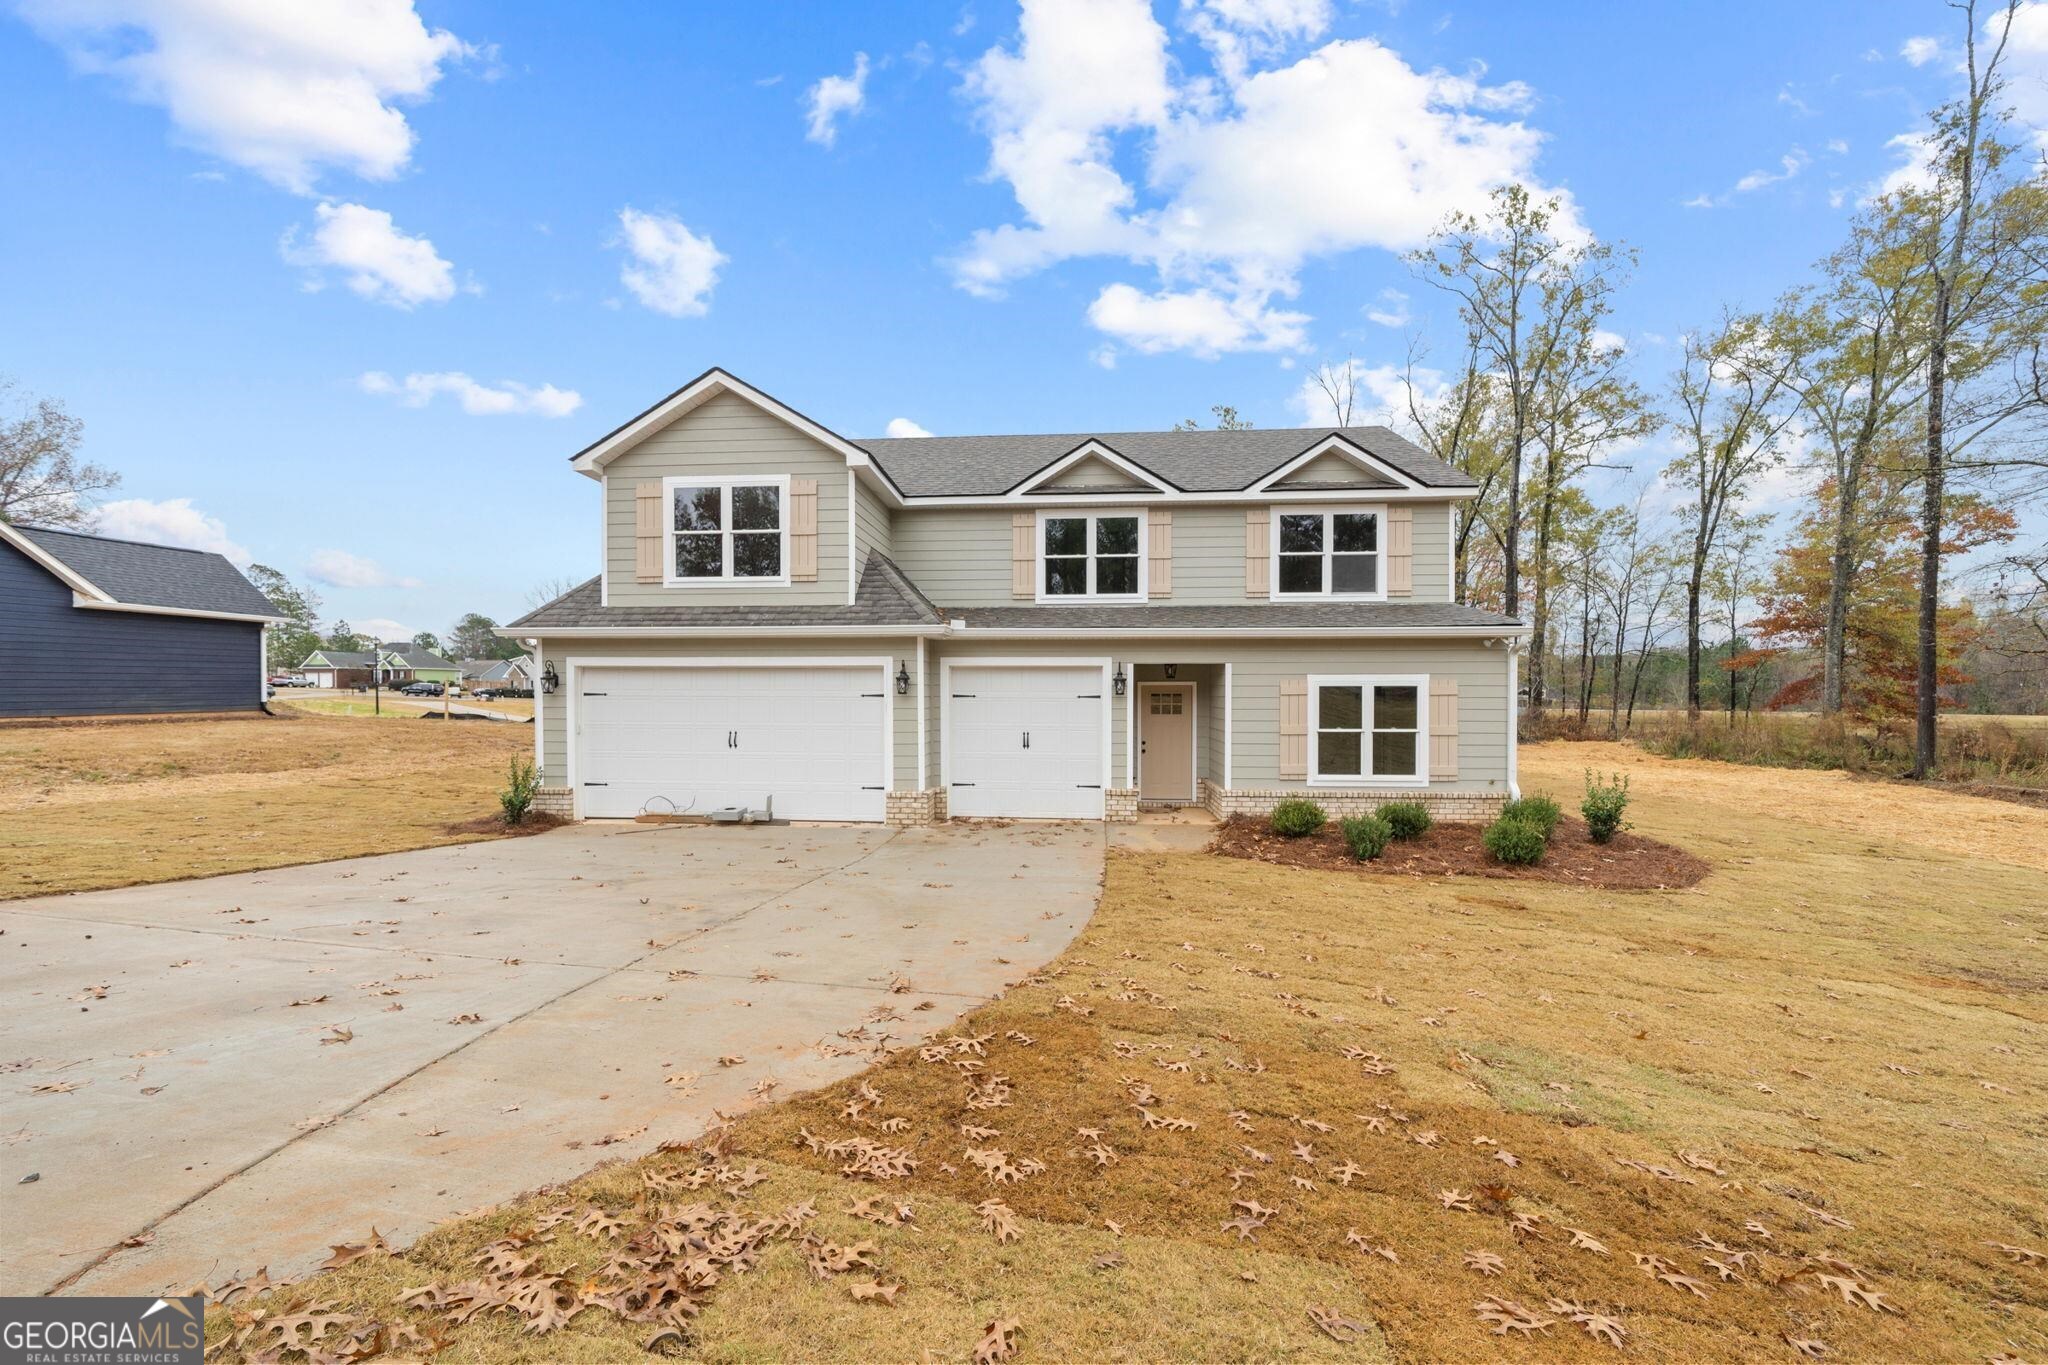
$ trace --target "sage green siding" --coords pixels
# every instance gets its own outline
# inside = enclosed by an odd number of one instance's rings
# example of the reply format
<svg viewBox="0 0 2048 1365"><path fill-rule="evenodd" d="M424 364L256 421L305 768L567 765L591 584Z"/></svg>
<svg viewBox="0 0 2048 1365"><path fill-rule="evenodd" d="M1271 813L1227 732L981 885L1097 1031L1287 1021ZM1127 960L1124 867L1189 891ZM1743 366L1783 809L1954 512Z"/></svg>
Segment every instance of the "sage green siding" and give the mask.
<svg viewBox="0 0 2048 1365"><path fill-rule="evenodd" d="M854 485L853 508L853 529L855 544L854 573L858 576L870 550L876 550L893 558L893 531L891 510L880 497L865 485L856 482L849 471L841 478Z"/></svg>
<svg viewBox="0 0 2048 1365"><path fill-rule="evenodd" d="M896 511L892 519L893 557L908 576L940 607L1013 606L1025 600L1011 596L1011 516L1019 507L911 508ZM1171 595L1153 600L1176 605L1241 604L1258 600L1246 597L1244 561L1247 504L1205 503L1150 504L1172 514L1173 578ZM1451 600L1450 559L1452 504L1448 502L1413 502L1413 591L1408 602L1446 602Z"/></svg>
<svg viewBox="0 0 2048 1365"><path fill-rule="evenodd" d="M542 785L559 786L567 781L567 715L572 663L586 659L723 659L770 664L781 658L889 658L892 679L899 659L915 665L916 639L711 637L692 639L619 638L542 639L545 661L554 665L561 682L558 692L540 697ZM893 787L915 789L918 722L915 694L897 696L892 681L888 685L893 711Z"/></svg>
<svg viewBox="0 0 2048 1365"><path fill-rule="evenodd" d="M682 605L843 604L848 600L848 545L849 523L847 464L837 453L729 392L712 398L613 458L605 467L605 537L608 604L615 606ZM642 481L676 477L772 476L814 477L818 485L818 580L780 586L739 586L674 587L635 582L636 486Z"/></svg>

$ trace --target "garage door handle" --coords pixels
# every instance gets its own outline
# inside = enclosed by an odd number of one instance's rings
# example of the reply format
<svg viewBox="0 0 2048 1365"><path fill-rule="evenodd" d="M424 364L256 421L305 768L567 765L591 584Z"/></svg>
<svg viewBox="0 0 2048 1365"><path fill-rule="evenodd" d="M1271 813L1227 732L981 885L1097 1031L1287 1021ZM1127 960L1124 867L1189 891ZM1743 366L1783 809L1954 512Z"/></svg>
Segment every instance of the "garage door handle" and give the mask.
<svg viewBox="0 0 2048 1365"><path fill-rule="evenodd" d="M1103 784L1094 784L1075 784L1076 788L1081 789L1093 789L1100 790Z"/></svg>
<svg viewBox="0 0 2048 1365"><path fill-rule="evenodd" d="M955 781L949 785L956 787L968 787L977 785L976 783L970 782L963 782Z"/></svg>
<svg viewBox="0 0 2048 1365"><path fill-rule="evenodd" d="M1022 748L1026 749L1030 749L1030 732L1026 731L1022 733Z"/></svg>

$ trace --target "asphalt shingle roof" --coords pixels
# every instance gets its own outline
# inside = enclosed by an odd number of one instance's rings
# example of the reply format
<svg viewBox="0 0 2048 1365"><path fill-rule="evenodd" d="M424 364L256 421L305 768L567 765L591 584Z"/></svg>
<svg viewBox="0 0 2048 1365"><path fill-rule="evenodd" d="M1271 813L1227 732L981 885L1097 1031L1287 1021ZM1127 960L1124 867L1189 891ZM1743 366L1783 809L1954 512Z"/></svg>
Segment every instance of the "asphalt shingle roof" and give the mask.
<svg viewBox="0 0 2048 1365"><path fill-rule="evenodd" d="M1043 630L1050 634L1076 630L1240 630L1363 628L1379 629L1481 627L1517 628L1517 619L1454 603L1267 603L1184 605L967 607L947 612L949 620L964 620L969 629Z"/></svg>
<svg viewBox="0 0 2048 1365"><path fill-rule="evenodd" d="M853 605L600 606L600 580L596 577L507 625L504 629L543 632L551 628L687 628L857 625L918 627L941 624L941 614L888 557L872 550L866 560Z"/></svg>
<svg viewBox="0 0 2048 1365"><path fill-rule="evenodd" d="M15 526L15 531L122 604L276 617L283 615L230 561L216 553L30 526Z"/></svg>
<svg viewBox="0 0 2048 1365"><path fill-rule="evenodd" d="M1472 480L1385 426L1257 429L1235 431L1159 431L864 439L852 442L870 453L905 496L978 496L1003 494L1090 440L1096 441L1186 492L1230 492L1244 490L1330 436L1338 434L1428 487L1451 489L1472 488Z"/></svg>

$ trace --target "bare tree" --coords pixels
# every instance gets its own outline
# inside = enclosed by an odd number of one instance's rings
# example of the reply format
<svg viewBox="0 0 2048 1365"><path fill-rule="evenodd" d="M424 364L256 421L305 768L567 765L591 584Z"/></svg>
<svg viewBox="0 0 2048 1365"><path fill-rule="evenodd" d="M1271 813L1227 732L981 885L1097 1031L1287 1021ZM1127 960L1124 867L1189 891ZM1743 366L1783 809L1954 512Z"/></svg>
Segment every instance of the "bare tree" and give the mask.
<svg viewBox="0 0 2048 1365"><path fill-rule="evenodd" d="M529 609L537 609L565 595L579 585L579 581L560 576L545 579L533 585L526 594L525 600Z"/></svg>
<svg viewBox="0 0 2048 1365"><path fill-rule="evenodd" d="M1333 425L1342 428L1352 427L1357 404L1358 390L1355 358L1348 353L1341 367L1324 360L1311 375L1311 379L1323 394L1331 409Z"/></svg>
<svg viewBox="0 0 2048 1365"><path fill-rule="evenodd" d="M1498 537L1501 531L1492 515L1498 503L1504 467L1497 442L1486 438L1494 397L1493 384L1481 367L1481 350L1477 336L1467 328L1458 378L1436 397L1424 397L1418 385L1418 368L1426 352L1419 342L1411 343L1404 374L1404 400L1410 433L1432 456L1470 476L1479 488L1475 496L1455 503L1454 548L1454 599L1462 604L1469 600L1470 539L1483 526Z"/></svg>
<svg viewBox="0 0 2048 1365"><path fill-rule="evenodd" d="M1801 409L1788 382L1801 356L1758 315L1727 314L1714 334L1688 336L1674 386L1685 445L1666 473L1688 493L1689 566L1686 587L1686 664L1685 697L1689 714L1696 720L1701 710L1701 614L1708 565L1726 520L1761 472L1781 462L1780 439Z"/></svg>
<svg viewBox="0 0 2048 1365"><path fill-rule="evenodd" d="M29 397L12 381L0 377L0 521L59 527L78 527L90 524L93 496L119 486L119 474L77 458L84 423L69 414L56 399Z"/></svg>
<svg viewBox="0 0 2048 1365"><path fill-rule="evenodd" d="M1536 395L1578 330L1578 320L1602 310L1626 255L1607 245L1560 236L1553 228L1561 207L1556 199L1535 203L1526 187L1515 183L1496 190L1484 218L1455 211L1409 262L1422 277L1459 300L1460 313L1485 355L1485 367L1497 377L1505 402L1506 513L1502 523L1507 614L1519 615L1521 598L1520 527L1524 455L1534 421Z"/></svg>

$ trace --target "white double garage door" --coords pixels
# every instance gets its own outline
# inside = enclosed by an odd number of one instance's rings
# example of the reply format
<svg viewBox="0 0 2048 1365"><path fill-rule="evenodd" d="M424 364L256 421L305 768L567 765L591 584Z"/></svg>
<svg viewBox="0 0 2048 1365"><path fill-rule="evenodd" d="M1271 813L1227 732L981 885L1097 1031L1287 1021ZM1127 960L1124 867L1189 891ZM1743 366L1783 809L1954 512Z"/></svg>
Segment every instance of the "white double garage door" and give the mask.
<svg viewBox="0 0 2048 1365"><path fill-rule="evenodd" d="M780 819L881 821L896 743L890 661L575 666L571 671L571 775L582 816L628 818L643 813L702 812L725 806L771 807ZM951 814L962 817L1101 818L1107 770L1107 717L1103 668L1095 664L957 664L941 669L941 761Z"/></svg>

